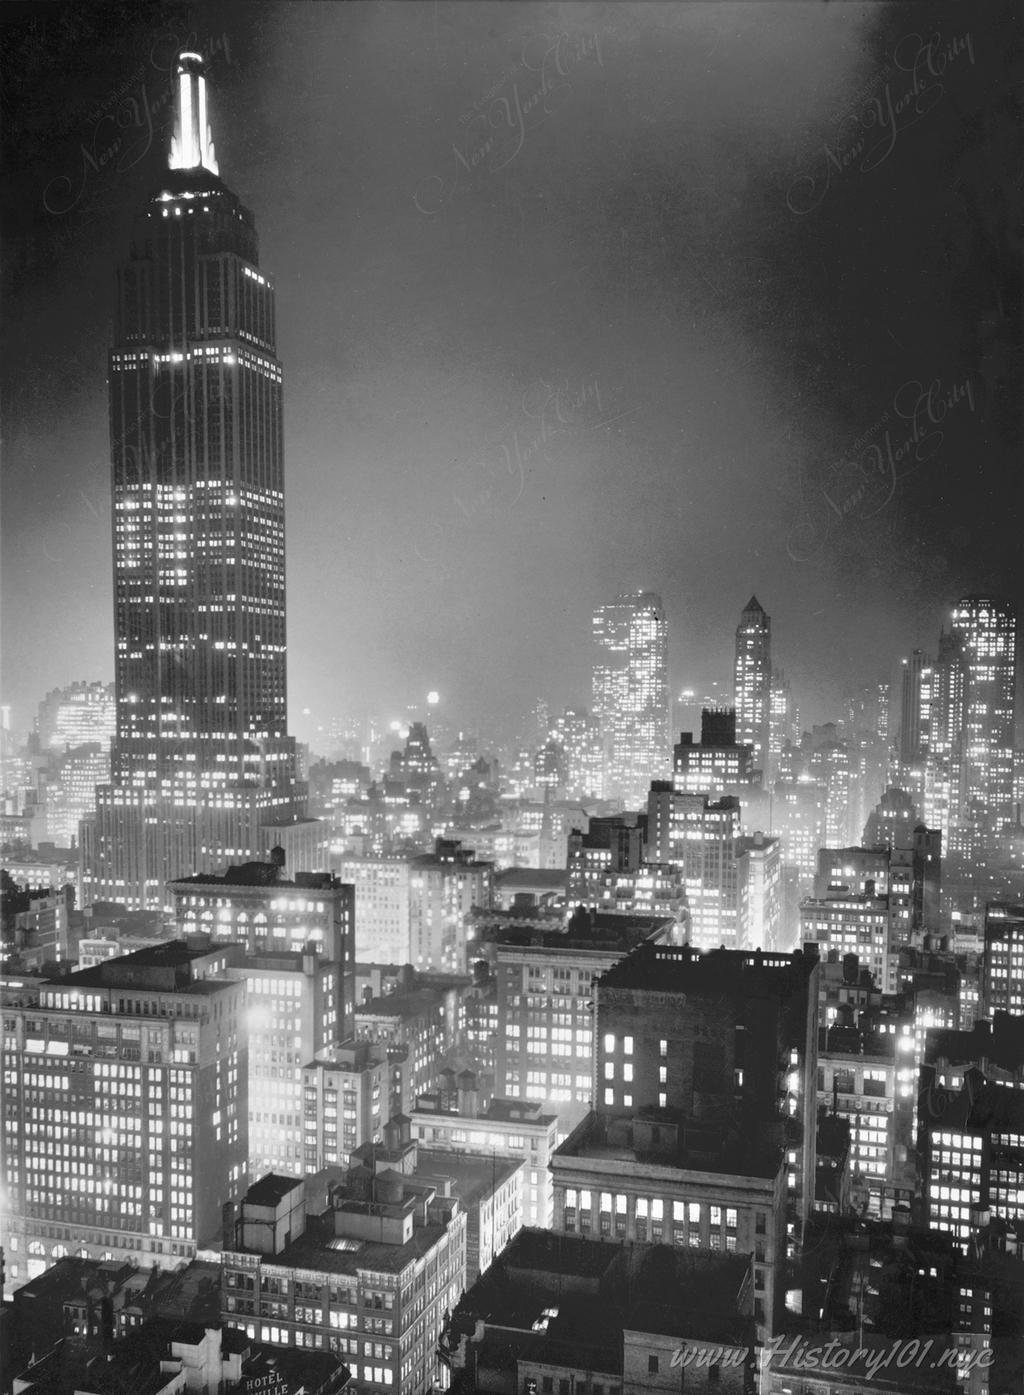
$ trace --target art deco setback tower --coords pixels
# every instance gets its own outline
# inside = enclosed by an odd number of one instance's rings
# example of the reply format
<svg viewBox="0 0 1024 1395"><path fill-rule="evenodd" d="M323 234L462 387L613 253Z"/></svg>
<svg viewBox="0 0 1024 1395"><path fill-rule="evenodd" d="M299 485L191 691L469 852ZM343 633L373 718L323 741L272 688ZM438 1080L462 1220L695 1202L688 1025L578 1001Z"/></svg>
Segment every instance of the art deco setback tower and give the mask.
<svg viewBox="0 0 1024 1395"><path fill-rule="evenodd" d="M286 730L285 572L281 367L275 353L274 287L260 267L253 216L219 178L209 126L202 58L182 52L177 63L177 120L167 173L139 216L118 282L115 341L109 371L114 545L117 722L110 785L98 789L96 820L82 828L85 896L150 906L163 900L167 880L267 853L265 825L290 823L304 813L304 791L295 781L295 747Z"/></svg>
<svg viewBox="0 0 1024 1395"><path fill-rule="evenodd" d="M593 670L593 709L600 720L605 748L605 796L623 800L630 807L644 806L651 780L665 778L670 768L667 625L661 597L650 591L619 595L613 603L596 608L593 619L595 654Z"/></svg>
<svg viewBox="0 0 1024 1395"><path fill-rule="evenodd" d="M769 749L769 735L771 708L771 632L770 619L754 595L742 613L736 634L735 673L736 711L736 739L738 743L752 745L754 749L754 767L764 772L766 781L769 774L766 767Z"/></svg>

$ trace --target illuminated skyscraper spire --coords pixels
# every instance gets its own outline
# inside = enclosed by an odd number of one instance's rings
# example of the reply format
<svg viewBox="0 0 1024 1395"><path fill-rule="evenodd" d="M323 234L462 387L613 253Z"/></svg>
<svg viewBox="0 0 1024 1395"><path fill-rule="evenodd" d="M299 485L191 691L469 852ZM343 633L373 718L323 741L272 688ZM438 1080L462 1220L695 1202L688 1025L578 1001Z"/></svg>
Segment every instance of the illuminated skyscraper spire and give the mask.
<svg viewBox="0 0 1024 1395"><path fill-rule="evenodd" d="M273 282L260 267L254 218L217 174L208 131L201 57L186 51L173 72L179 124L168 169L143 206L120 272L109 378L114 541L116 729L111 743L111 783L98 786L95 818L82 823L83 898L120 901L134 907L166 904L166 882L199 871L220 871L228 862L264 858L275 845L290 846L289 864L295 871L314 870L316 831L305 818L305 788L297 778L295 743L287 732L284 489L281 365L276 354ZM310 834L309 854L295 843Z"/></svg>
<svg viewBox="0 0 1024 1395"><path fill-rule="evenodd" d="M215 175L219 173L210 127L207 121L206 87L201 54L183 52L179 55L176 69L177 83L177 98L175 134L172 138L169 165L170 169L188 169L205 168Z"/></svg>

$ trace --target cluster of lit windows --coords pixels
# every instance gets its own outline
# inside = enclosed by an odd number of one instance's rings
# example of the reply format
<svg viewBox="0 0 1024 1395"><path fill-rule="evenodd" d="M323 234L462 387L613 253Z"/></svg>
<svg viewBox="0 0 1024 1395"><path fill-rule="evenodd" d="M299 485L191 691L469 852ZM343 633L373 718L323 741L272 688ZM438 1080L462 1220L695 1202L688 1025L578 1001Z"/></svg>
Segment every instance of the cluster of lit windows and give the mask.
<svg viewBox="0 0 1024 1395"><path fill-rule="evenodd" d="M588 1189L567 1188L564 1196L563 1223L565 1231L585 1233L595 1230L604 1235L614 1232L620 1238L629 1234L631 1218L634 1239L658 1241L666 1236L666 1222L671 1224L671 1237L676 1244L697 1248L737 1250L738 1210L732 1207L658 1197L635 1196L608 1192L593 1193ZM764 1236L764 1218L758 1213L756 1234ZM764 1241L759 1241L756 1246L759 1257L764 1258ZM594 1206L597 1197L596 1224Z"/></svg>

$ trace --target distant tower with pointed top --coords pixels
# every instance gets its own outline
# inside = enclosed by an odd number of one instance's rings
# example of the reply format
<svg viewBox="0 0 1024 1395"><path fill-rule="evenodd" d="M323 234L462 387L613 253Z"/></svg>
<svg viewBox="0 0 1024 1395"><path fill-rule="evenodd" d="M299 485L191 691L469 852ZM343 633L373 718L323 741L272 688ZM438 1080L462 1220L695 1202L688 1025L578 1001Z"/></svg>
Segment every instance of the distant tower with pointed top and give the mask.
<svg viewBox="0 0 1024 1395"><path fill-rule="evenodd" d="M768 758L771 704L771 631L770 618L753 595L742 613L736 632L735 677L736 742L753 746L755 768L762 770L768 779L766 764Z"/></svg>
<svg viewBox="0 0 1024 1395"><path fill-rule="evenodd" d="M96 815L81 826L84 897L147 907L163 904L168 880L266 856L287 827L305 819L305 789L297 782L295 746L286 726L284 499L281 366L276 354L273 284L259 266L254 218L219 177L209 123L202 57L185 51L176 64L176 122L167 171L137 219L127 259L119 271L114 344L109 363L113 520L116 716L109 785L98 788Z"/></svg>

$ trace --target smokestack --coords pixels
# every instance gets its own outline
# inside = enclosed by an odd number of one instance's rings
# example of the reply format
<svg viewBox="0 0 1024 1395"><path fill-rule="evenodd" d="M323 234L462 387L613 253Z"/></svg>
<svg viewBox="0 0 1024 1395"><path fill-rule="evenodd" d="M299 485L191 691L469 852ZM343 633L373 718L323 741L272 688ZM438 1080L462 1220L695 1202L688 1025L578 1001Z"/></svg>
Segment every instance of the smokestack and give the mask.
<svg viewBox="0 0 1024 1395"><path fill-rule="evenodd" d="M100 1332L103 1352L108 1362L113 1359L114 1329L114 1312L112 1296L108 1293L101 1299L100 1308Z"/></svg>
<svg viewBox="0 0 1024 1395"><path fill-rule="evenodd" d="M236 1204L231 1199L222 1205L222 1245L225 1250L230 1251L237 1249L237 1229L238 1221Z"/></svg>

